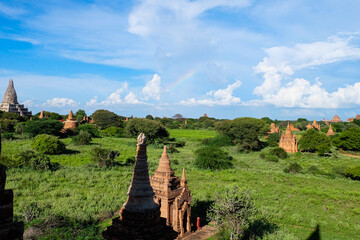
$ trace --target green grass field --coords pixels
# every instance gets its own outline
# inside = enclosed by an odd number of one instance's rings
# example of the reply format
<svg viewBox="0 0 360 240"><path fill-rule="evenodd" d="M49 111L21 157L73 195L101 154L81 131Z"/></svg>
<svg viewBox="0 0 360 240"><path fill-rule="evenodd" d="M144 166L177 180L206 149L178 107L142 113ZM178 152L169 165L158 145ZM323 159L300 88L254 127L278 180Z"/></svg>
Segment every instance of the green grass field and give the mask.
<svg viewBox="0 0 360 240"><path fill-rule="evenodd" d="M336 169L360 164L360 158L345 156L340 154L336 157L319 157L313 154L294 154L289 158L275 163L266 161L259 157L259 151L247 154L238 153L235 146L225 148L233 158L233 169L218 171L200 170L193 167L194 151L201 146L201 139L216 136L216 132L203 130L170 130L171 137L186 141L185 147L179 149L179 153L169 154L175 174L180 177L182 168L186 169L188 184L193 196L193 217L200 215L203 220L205 208L214 198L214 193L235 186L251 189L260 213L275 230L266 234L268 239L305 239L319 223L322 239L357 239L360 235L360 182L351 180L336 174ZM119 166L111 168L98 168L92 162L90 151L93 147L100 145L120 152L119 162L136 155L136 139L106 137L94 139L91 146L74 146L69 139L64 139L68 149L68 153L50 157L51 161L59 163L61 167L55 171L39 171L28 169L8 169L7 188L14 189L14 210L16 219L22 219L30 204L35 202L42 211L39 218L25 225L46 233L41 239L101 239L101 232L121 207L125 200L133 169L133 166ZM19 140L9 141L5 140L2 145L3 155L13 155L20 151L31 149L31 140ZM148 145L148 158L150 175L156 169L162 151L160 147ZM290 162L297 162L303 167L302 174L287 174L282 171ZM319 175L307 174L307 169L311 166L316 166L323 172Z"/></svg>

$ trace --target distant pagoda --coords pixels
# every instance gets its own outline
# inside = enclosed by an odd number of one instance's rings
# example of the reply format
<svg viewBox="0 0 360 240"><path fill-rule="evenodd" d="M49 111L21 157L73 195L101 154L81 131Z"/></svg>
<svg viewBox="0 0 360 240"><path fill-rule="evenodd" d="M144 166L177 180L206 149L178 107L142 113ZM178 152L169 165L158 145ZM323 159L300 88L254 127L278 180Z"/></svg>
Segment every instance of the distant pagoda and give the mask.
<svg viewBox="0 0 360 240"><path fill-rule="evenodd" d="M32 112L30 111L22 105L19 104L17 99L17 95L15 90L14 88L14 84L12 79L10 79L9 82L8 87L5 93L4 98L0 106L0 111L17 113L21 115L19 116L26 116L30 117L32 116Z"/></svg>

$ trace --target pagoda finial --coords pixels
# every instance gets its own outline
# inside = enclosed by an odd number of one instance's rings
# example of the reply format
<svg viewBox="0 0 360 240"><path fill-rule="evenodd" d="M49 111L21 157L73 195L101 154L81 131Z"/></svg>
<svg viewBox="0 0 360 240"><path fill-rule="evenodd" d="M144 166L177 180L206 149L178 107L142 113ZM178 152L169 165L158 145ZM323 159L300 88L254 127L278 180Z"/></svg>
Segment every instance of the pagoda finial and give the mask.
<svg viewBox="0 0 360 240"><path fill-rule="evenodd" d="M184 187L185 187L186 183L187 185L187 180L185 174L185 168L183 168L181 180L181 186Z"/></svg>
<svg viewBox="0 0 360 240"><path fill-rule="evenodd" d="M166 145L165 144L163 152L160 159L158 168L157 169L155 172L168 173L169 176L174 176L175 172L172 169L170 164L170 160L168 156L167 151Z"/></svg>
<svg viewBox="0 0 360 240"><path fill-rule="evenodd" d="M153 189L150 184L148 169L147 155L146 150L146 137L142 132L138 137L137 153L136 158L135 167L133 172L132 181L131 181L128 193L128 200L124 203L123 208L130 211L134 210L139 211L137 210L142 210L157 209L158 205L154 202L153 198L154 194Z"/></svg>
<svg viewBox="0 0 360 240"><path fill-rule="evenodd" d="M287 135L291 135L292 134L290 126L290 125L289 121L288 123L285 134Z"/></svg>
<svg viewBox="0 0 360 240"><path fill-rule="evenodd" d="M70 121L74 121L75 120L72 110L70 110L70 112L68 116L68 119L66 120Z"/></svg>

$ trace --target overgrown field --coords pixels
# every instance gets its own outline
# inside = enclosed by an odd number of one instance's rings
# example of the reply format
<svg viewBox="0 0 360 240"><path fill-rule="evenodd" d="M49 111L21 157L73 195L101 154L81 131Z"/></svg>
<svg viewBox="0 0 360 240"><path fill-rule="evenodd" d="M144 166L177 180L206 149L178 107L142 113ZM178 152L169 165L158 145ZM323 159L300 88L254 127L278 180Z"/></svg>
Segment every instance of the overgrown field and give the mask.
<svg viewBox="0 0 360 240"><path fill-rule="evenodd" d="M319 157L314 154L292 154L288 159L271 162L261 158L259 152L239 153L235 146L225 148L233 158L233 169L217 171L200 170L193 167L194 151L201 146L201 139L216 136L216 132L201 130L170 130L171 137L186 141L186 145L178 149L179 153L169 154L177 176L181 175L182 168L186 168L186 174L193 197L193 217L201 216L202 221L205 221L205 210L214 199L214 193L237 186L251 189L262 219L260 225L264 230L264 235L271 239L304 239L319 225L323 239L357 239L360 235L360 182L345 178L338 174L339 170L351 166L360 165L360 158L338 154L334 157ZM121 207L125 200L132 173L134 167L123 164L110 168L99 168L92 161L90 150L96 146L114 149L120 152L119 162L124 163L127 158L135 157L136 151L136 139L106 137L102 138L94 138L90 146L74 146L69 138L63 140L68 150L65 154L50 156L52 162L61 164L55 171L45 171L26 169L8 169L7 188L13 189L15 194L14 201L15 218L21 220L32 215L39 216L25 226L31 228L31 234L38 236L45 232L41 239L101 239L101 232ZM31 140L3 140L2 155L12 155L24 150L31 150ZM161 145L148 145L148 156L150 175L157 167L162 150ZM304 170L298 174L284 173L283 169L292 162L298 162ZM319 169L318 173L311 174L307 171L313 165Z"/></svg>

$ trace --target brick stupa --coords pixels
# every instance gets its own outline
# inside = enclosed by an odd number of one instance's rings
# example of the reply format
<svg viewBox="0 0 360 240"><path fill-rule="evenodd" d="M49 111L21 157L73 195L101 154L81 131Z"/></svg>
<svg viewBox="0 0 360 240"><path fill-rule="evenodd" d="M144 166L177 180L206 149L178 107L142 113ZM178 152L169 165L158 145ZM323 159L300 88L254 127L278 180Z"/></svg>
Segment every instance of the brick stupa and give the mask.
<svg viewBox="0 0 360 240"><path fill-rule="evenodd" d="M311 126L310 122L306 127L307 129L308 130L314 128L312 124Z"/></svg>
<svg viewBox="0 0 360 240"><path fill-rule="evenodd" d="M128 196L127 200L123 205L120 211L120 216L112 220L112 226L108 227L102 234L105 239L114 240L147 240L168 239L166 236L164 227L166 226L160 219L160 208L158 204L154 202L154 191L150 184L146 148L146 138L142 132L138 137L137 152L135 166L132 178L128 192Z"/></svg>
<svg viewBox="0 0 360 240"><path fill-rule="evenodd" d="M275 123L271 123L270 130L269 134L270 132L270 134L275 133L280 133L280 131L279 127L276 127Z"/></svg>
<svg viewBox="0 0 360 240"><path fill-rule="evenodd" d="M0 111L17 113L21 116L26 116L30 117L32 116L32 112L30 111L22 105L19 104L18 101L16 92L14 88L14 84L12 79L10 79L9 82L8 87L4 95L4 98L1 104L0 105Z"/></svg>
<svg viewBox="0 0 360 240"><path fill-rule="evenodd" d="M154 198L155 202L159 204L161 213L161 217L166 219L166 225L171 227L178 233L180 237L183 237L185 233L191 233L191 227L190 221L191 211L191 200L192 198L191 193L187 185L187 180L185 176L185 169L183 169L181 180L175 176L170 164L170 160L167 153L166 146L165 146L159 162L159 165L154 175L150 177L151 186L154 190L155 196Z"/></svg>
<svg viewBox="0 0 360 240"><path fill-rule="evenodd" d="M45 116L44 111L41 111L39 117L39 119L45 118Z"/></svg>
<svg viewBox="0 0 360 240"><path fill-rule="evenodd" d="M333 130L331 125L330 123L329 131L328 129L327 136L335 135L334 131Z"/></svg>
<svg viewBox="0 0 360 240"><path fill-rule="evenodd" d="M335 123L343 122L338 115L335 115L330 122Z"/></svg>
<svg viewBox="0 0 360 240"><path fill-rule="evenodd" d="M317 123L315 119L312 124L313 127L319 130L321 130L320 124Z"/></svg>
<svg viewBox="0 0 360 240"><path fill-rule="evenodd" d="M62 129L66 130L69 129L73 131L75 131L75 130L78 125L78 123L74 117L72 110L71 110L66 121L64 123L64 128Z"/></svg>
<svg viewBox="0 0 360 240"><path fill-rule="evenodd" d="M13 222L13 191L10 189L5 190L6 178L6 167L0 164L0 240L19 240L23 239L24 226L23 222ZM1 154L1 130L0 132L0 156Z"/></svg>
<svg viewBox="0 0 360 240"><path fill-rule="evenodd" d="M288 124L285 134L281 135L280 141L279 143L279 147L283 148L286 152L291 153L299 152L298 151L298 145L295 134L293 135L291 131L289 123Z"/></svg>
<svg viewBox="0 0 360 240"><path fill-rule="evenodd" d="M300 129L295 127L293 124L290 124L290 127L291 131L300 131Z"/></svg>

